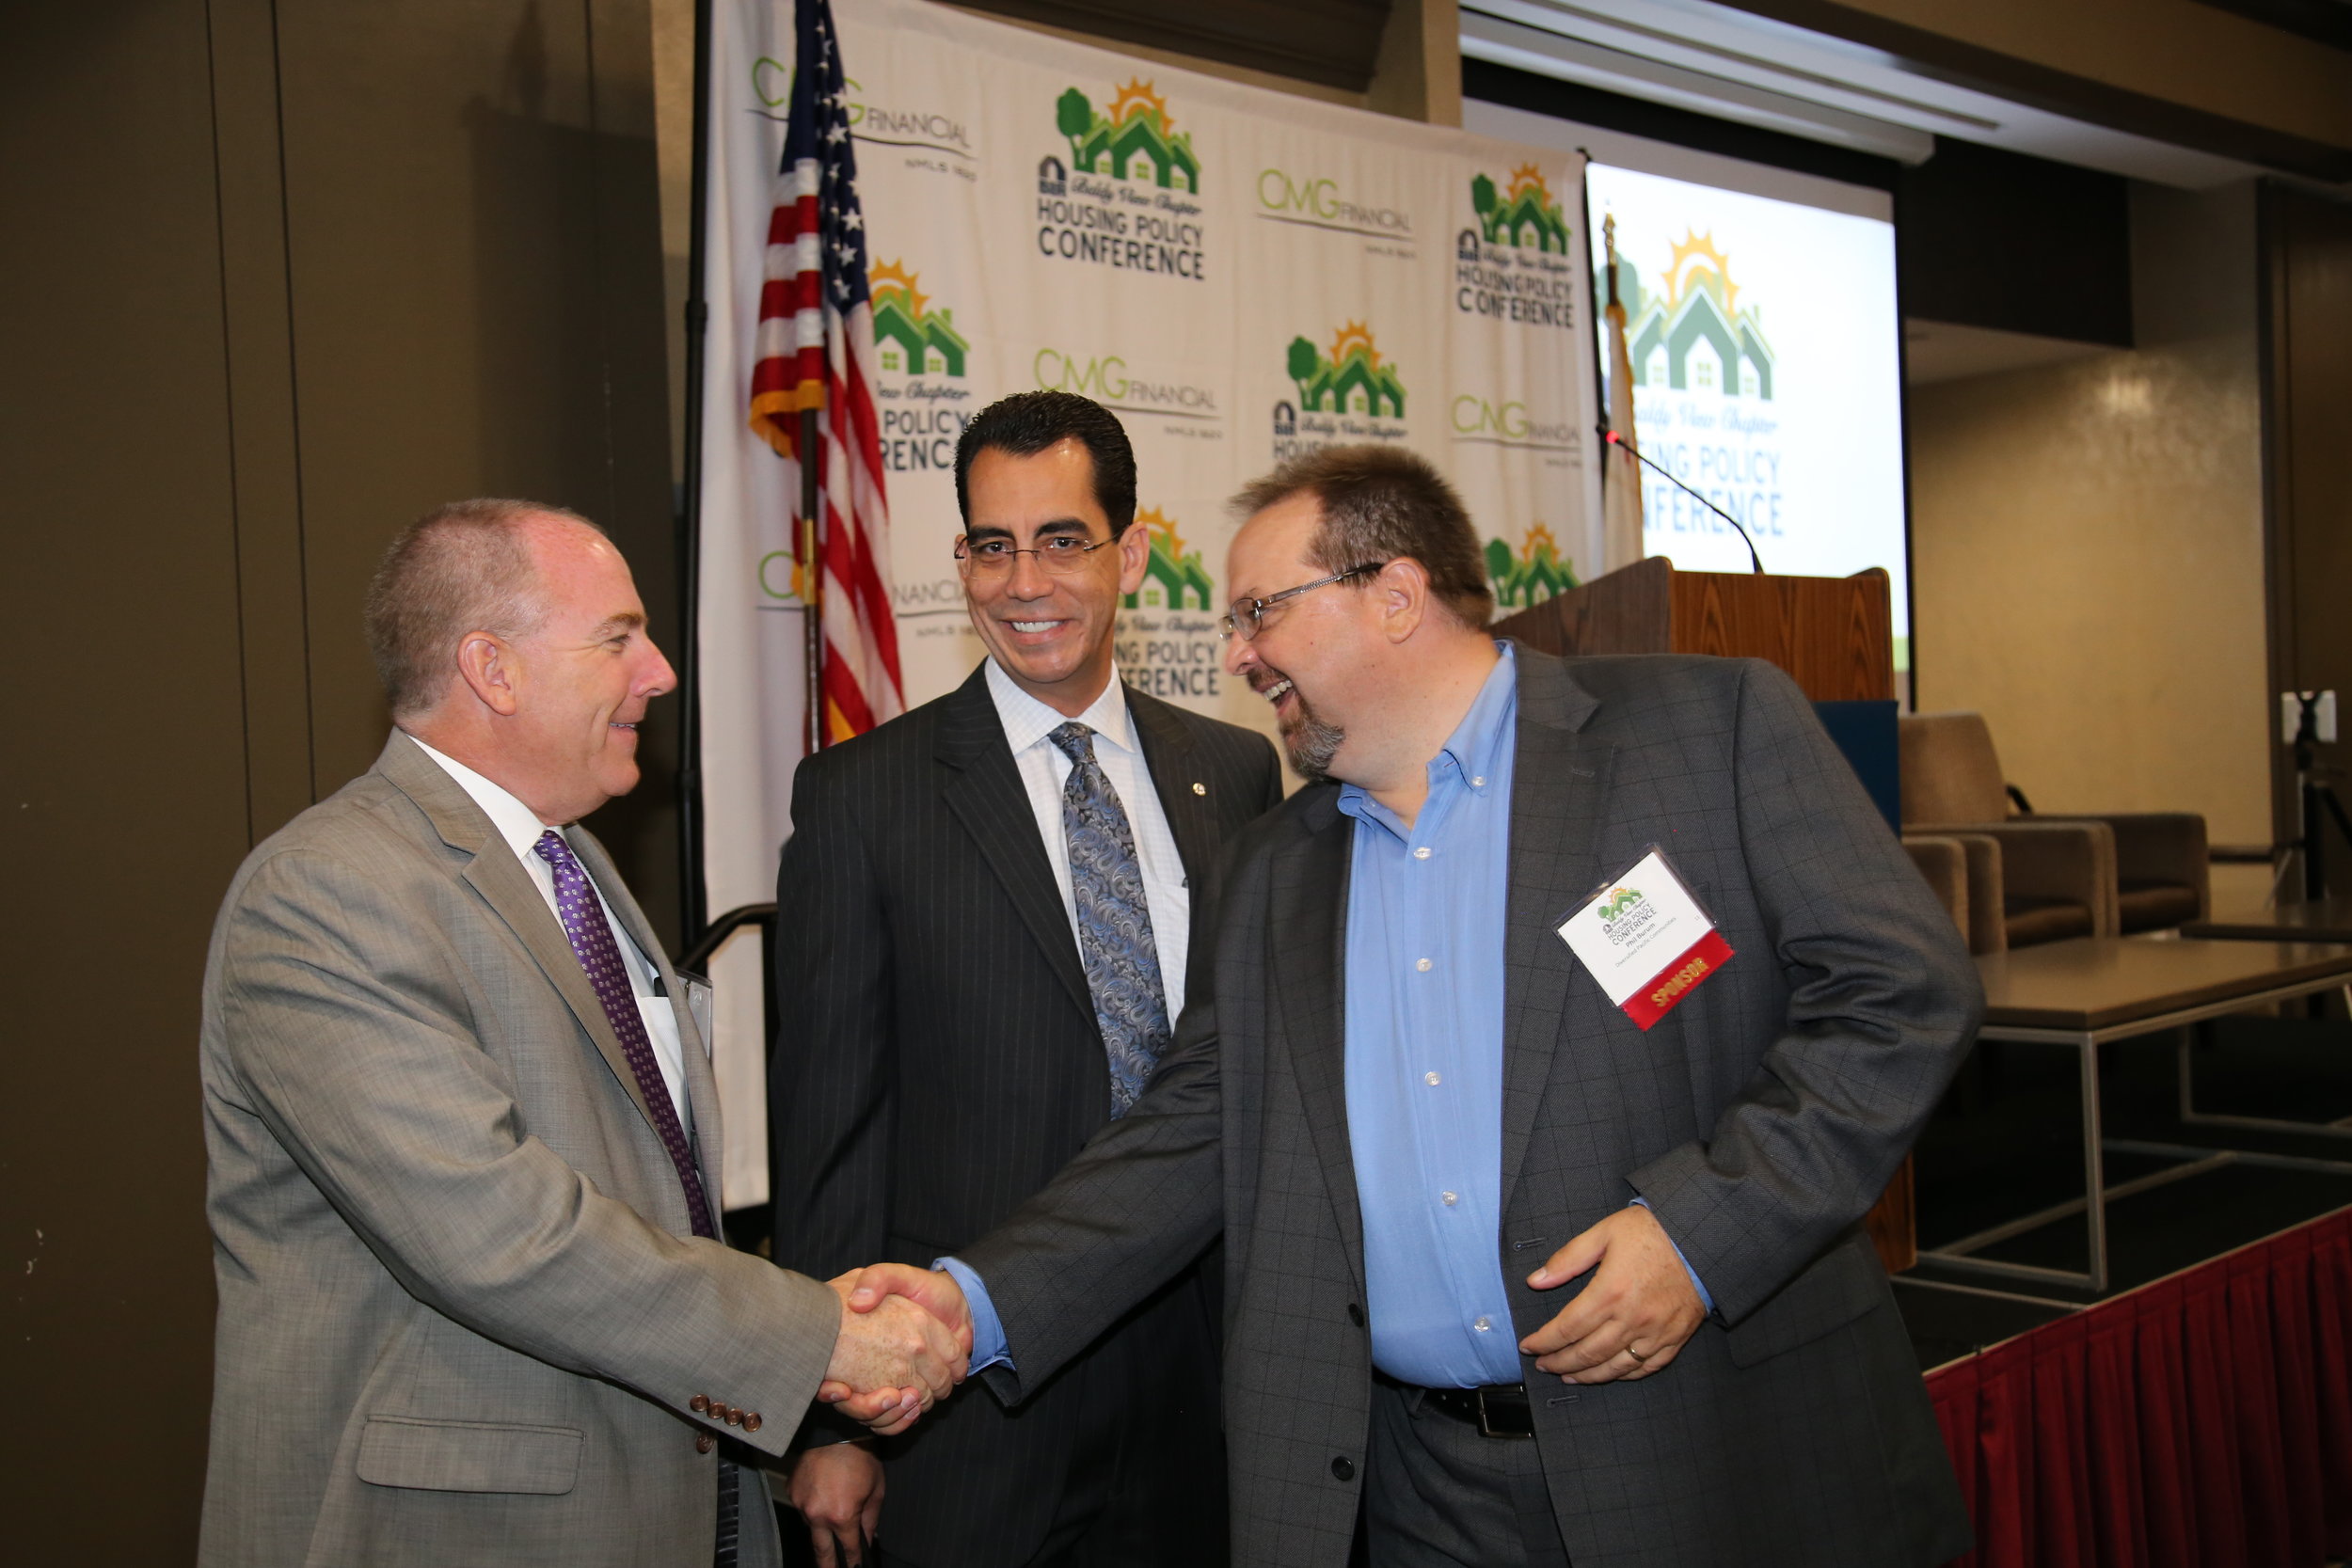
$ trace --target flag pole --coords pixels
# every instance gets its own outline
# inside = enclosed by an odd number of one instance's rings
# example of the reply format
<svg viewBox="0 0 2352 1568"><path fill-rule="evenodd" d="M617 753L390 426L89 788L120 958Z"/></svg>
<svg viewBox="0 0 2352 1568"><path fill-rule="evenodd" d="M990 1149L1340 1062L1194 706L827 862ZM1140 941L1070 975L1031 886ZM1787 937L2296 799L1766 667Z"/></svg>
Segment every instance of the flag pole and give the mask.
<svg viewBox="0 0 2352 1568"><path fill-rule="evenodd" d="M802 589L804 638L804 754L812 754L824 744L825 726L822 705L822 569L819 522L819 411L814 407L801 410L798 417L801 491L799 552L803 566Z"/></svg>

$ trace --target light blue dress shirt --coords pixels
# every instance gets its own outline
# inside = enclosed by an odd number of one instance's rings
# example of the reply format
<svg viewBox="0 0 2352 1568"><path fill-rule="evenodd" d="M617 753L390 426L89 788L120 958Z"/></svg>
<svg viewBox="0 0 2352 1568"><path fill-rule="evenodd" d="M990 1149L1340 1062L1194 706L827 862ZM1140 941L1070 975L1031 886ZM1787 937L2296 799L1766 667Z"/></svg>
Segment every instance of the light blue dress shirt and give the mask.
<svg viewBox="0 0 2352 1568"><path fill-rule="evenodd" d="M1337 806L1355 820L1345 947L1345 1083L1349 1130L1363 1230L1373 1362L1392 1378L1432 1387L1520 1383L1524 1378L1501 1264L1502 1113L1510 813L1516 746L1517 690L1514 649L1502 643L1499 660L1461 722L1428 767L1429 794L1411 827L1357 785L1343 785ZM937 1259L964 1291L975 1317L971 1370L1010 1362L1005 1334L980 1277L956 1258ZM1705 1310L1713 1311L1705 1284L1690 1273Z"/></svg>
<svg viewBox="0 0 2352 1568"><path fill-rule="evenodd" d="M1428 795L1410 827L1358 785L1343 786L1338 809L1355 819L1345 946L1345 1084L1349 1131L1362 1222L1373 1360L1381 1370L1408 1383L1454 1388L1520 1382L1522 1373L1499 1255L1505 933L1509 879L1509 831L1517 708L1516 660L1507 645L1466 715L1427 768Z"/></svg>

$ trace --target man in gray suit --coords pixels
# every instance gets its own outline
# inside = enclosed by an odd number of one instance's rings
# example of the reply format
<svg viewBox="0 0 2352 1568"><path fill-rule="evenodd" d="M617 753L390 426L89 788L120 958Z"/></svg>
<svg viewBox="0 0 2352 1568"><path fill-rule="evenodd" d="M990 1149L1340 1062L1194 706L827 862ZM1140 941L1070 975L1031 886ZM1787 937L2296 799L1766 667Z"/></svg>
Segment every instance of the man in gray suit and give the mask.
<svg viewBox="0 0 2352 1568"><path fill-rule="evenodd" d="M861 1418L895 1431L961 1374L962 1345L913 1306L872 1327L842 1306L846 1291L730 1251L717 1237L721 1131L699 1006L580 816L637 783L637 723L675 677L653 642L626 562L584 518L523 502L473 501L440 509L402 535L371 585L368 629L397 726L374 768L256 848L233 881L215 928L206 979L200 1058L218 1292L215 1406L200 1560L222 1568L308 1564L773 1564L779 1548L758 1455L780 1455L819 1386Z"/></svg>
<svg viewBox="0 0 2352 1568"><path fill-rule="evenodd" d="M977 1319L973 1366L1015 1402L1222 1226L1228 1260L1224 1405L1236 1563L1341 1568L1361 1524L1373 1564L1577 1564L1577 1568L1930 1565L1965 1549L1968 1525L1889 1288L1859 1224L1932 1107L1974 1029L1981 995L1956 934L1787 676L1761 662L1677 657L1556 658L1493 641L1476 536L1451 487L1409 453L1363 447L1313 453L1248 490L1231 560L1230 667L1273 702L1293 763L1316 780L1235 842L1214 958L1152 1090L1004 1227L930 1273L869 1270L852 1302L904 1290L952 1312L960 1281ZM1682 927L1642 986L1616 989L1609 951L1567 942L1638 892ZM1674 913L1676 878L1704 911Z"/></svg>

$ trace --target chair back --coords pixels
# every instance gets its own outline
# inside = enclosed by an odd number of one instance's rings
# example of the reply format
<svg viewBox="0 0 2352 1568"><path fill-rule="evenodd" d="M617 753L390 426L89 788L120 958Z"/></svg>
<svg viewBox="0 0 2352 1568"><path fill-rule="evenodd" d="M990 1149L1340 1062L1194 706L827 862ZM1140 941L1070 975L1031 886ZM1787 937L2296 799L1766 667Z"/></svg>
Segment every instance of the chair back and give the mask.
<svg viewBox="0 0 2352 1568"><path fill-rule="evenodd" d="M2010 816L2005 781L1987 723L1977 712L1946 712L1903 716L1898 723L1902 818L1907 824L1940 825L1998 822Z"/></svg>

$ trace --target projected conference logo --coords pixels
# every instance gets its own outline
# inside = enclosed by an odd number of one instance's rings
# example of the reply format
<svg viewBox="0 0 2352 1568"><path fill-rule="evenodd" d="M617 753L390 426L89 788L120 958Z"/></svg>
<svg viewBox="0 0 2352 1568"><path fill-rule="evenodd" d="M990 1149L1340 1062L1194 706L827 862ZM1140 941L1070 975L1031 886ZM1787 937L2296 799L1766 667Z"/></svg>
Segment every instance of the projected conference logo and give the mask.
<svg viewBox="0 0 2352 1568"><path fill-rule="evenodd" d="M969 365L971 345L955 325L952 311L920 291L917 276L899 261L874 265L868 274L877 358L881 373L874 390L881 415L882 456L885 467L895 473L953 468L955 446L970 416L959 407L974 395L963 383Z"/></svg>
<svg viewBox="0 0 2352 1568"><path fill-rule="evenodd" d="M1761 307L1736 282L1729 255L1713 238L1686 227L1684 237L1669 245L1667 265L1647 284L1630 259L1622 223L1616 285L1629 317L1628 337L1640 438L1644 452L1730 513L1753 534L1773 538L1782 535L1781 448L1772 439L1780 425L1765 406L1774 402L1779 369L1776 355L1763 330ZM1728 528L1689 499L1663 483L1645 485L1645 529L1671 533L1729 535Z"/></svg>
<svg viewBox="0 0 2352 1568"><path fill-rule="evenodd" d="M1580 585L1571 562L1561 555L1557 540L1548 526L1538 521L1528 526L1516 551L1506 538L1492 538L1484 548L1485 563L1499 614L1507 614L1532 606Z"/></svg>
<svg viewBox="0 0 2352 1568"><path fill-rule="evenodd" d="M1221 644L1216 631L1216 587L1200 550L1190 546L1180 533L1178 522L1157 507L1139 508L1132 527L1146 530L1150 549L1144 578L1136 594L1126 595L1113 647L1123 679L1133 688L1177 703L1213 703L1220 694Z"/></svg>
<svg viewBox="0 0 2352 1568"><path fill-rule="evenodd" d="M1327 353L1304 335L1291 341L1285 354L1285 370L1295 389L1295 398L1278 401L1272 414L1272 452L1276 462L1343 442L1404 440L1408 433L1402 421L1406 413L1406 391L1400 368L1381 356L1369 325L1351 321L1339 329Z"/></svg>
<svg viewBox="0 0 2352 1568"><path fill-rule="evenodd" d="M1483 171L1469 182L1472 224L1456 234L1454 295L1456 311L1523 325L1564 329L1576 328L1574 264L1569 247L1572 235L1561 203L1552 197L1538 166L1531 163L1513 170L1508 185L1501 188Z"/></svg>
<svg viewBox="0 0 2352 1568"><path fill-rule="evenodd" d="M1176 131L1168 106L1149 83L1136 77L1100 107L1077 87L1069 87L1055 103L1055 124L1066 142L1039 162L1036 203L1038 248L1047 259L1200 280L1205 277L1206 231L1200 201L1201 169L1188 131Z"/></svg>
<svg viewBox="0 0 2352 1568"><path fill-rule="evenodd" d="M1628 338L1635 388L1665 386L1676 390L1707 390L1770 403L1773 395L1774 355L1763 334L1759 306L1740 303L1740 286L1732 279L1728 258L1715 244L1712 234L1695 235L1686 229L1684 240L1675 245L1659 290L1645 290L1638 270L1621 255L1617 268L1619 298L1628 308Z"/></svg>
<svg viewBox="0 0 2352 1568"><path fill-rule="evenodd" d="M1036 351L1031 359L1032 378L1037 388L1078 393L1118 412L1177 420L1177 424L1163 427L1163 434L1219 439L1222 433L1200 427L1223 421L1216 392L1167 369L1132 363L1125 355L1091 353L1048 345Z"/></svg>

